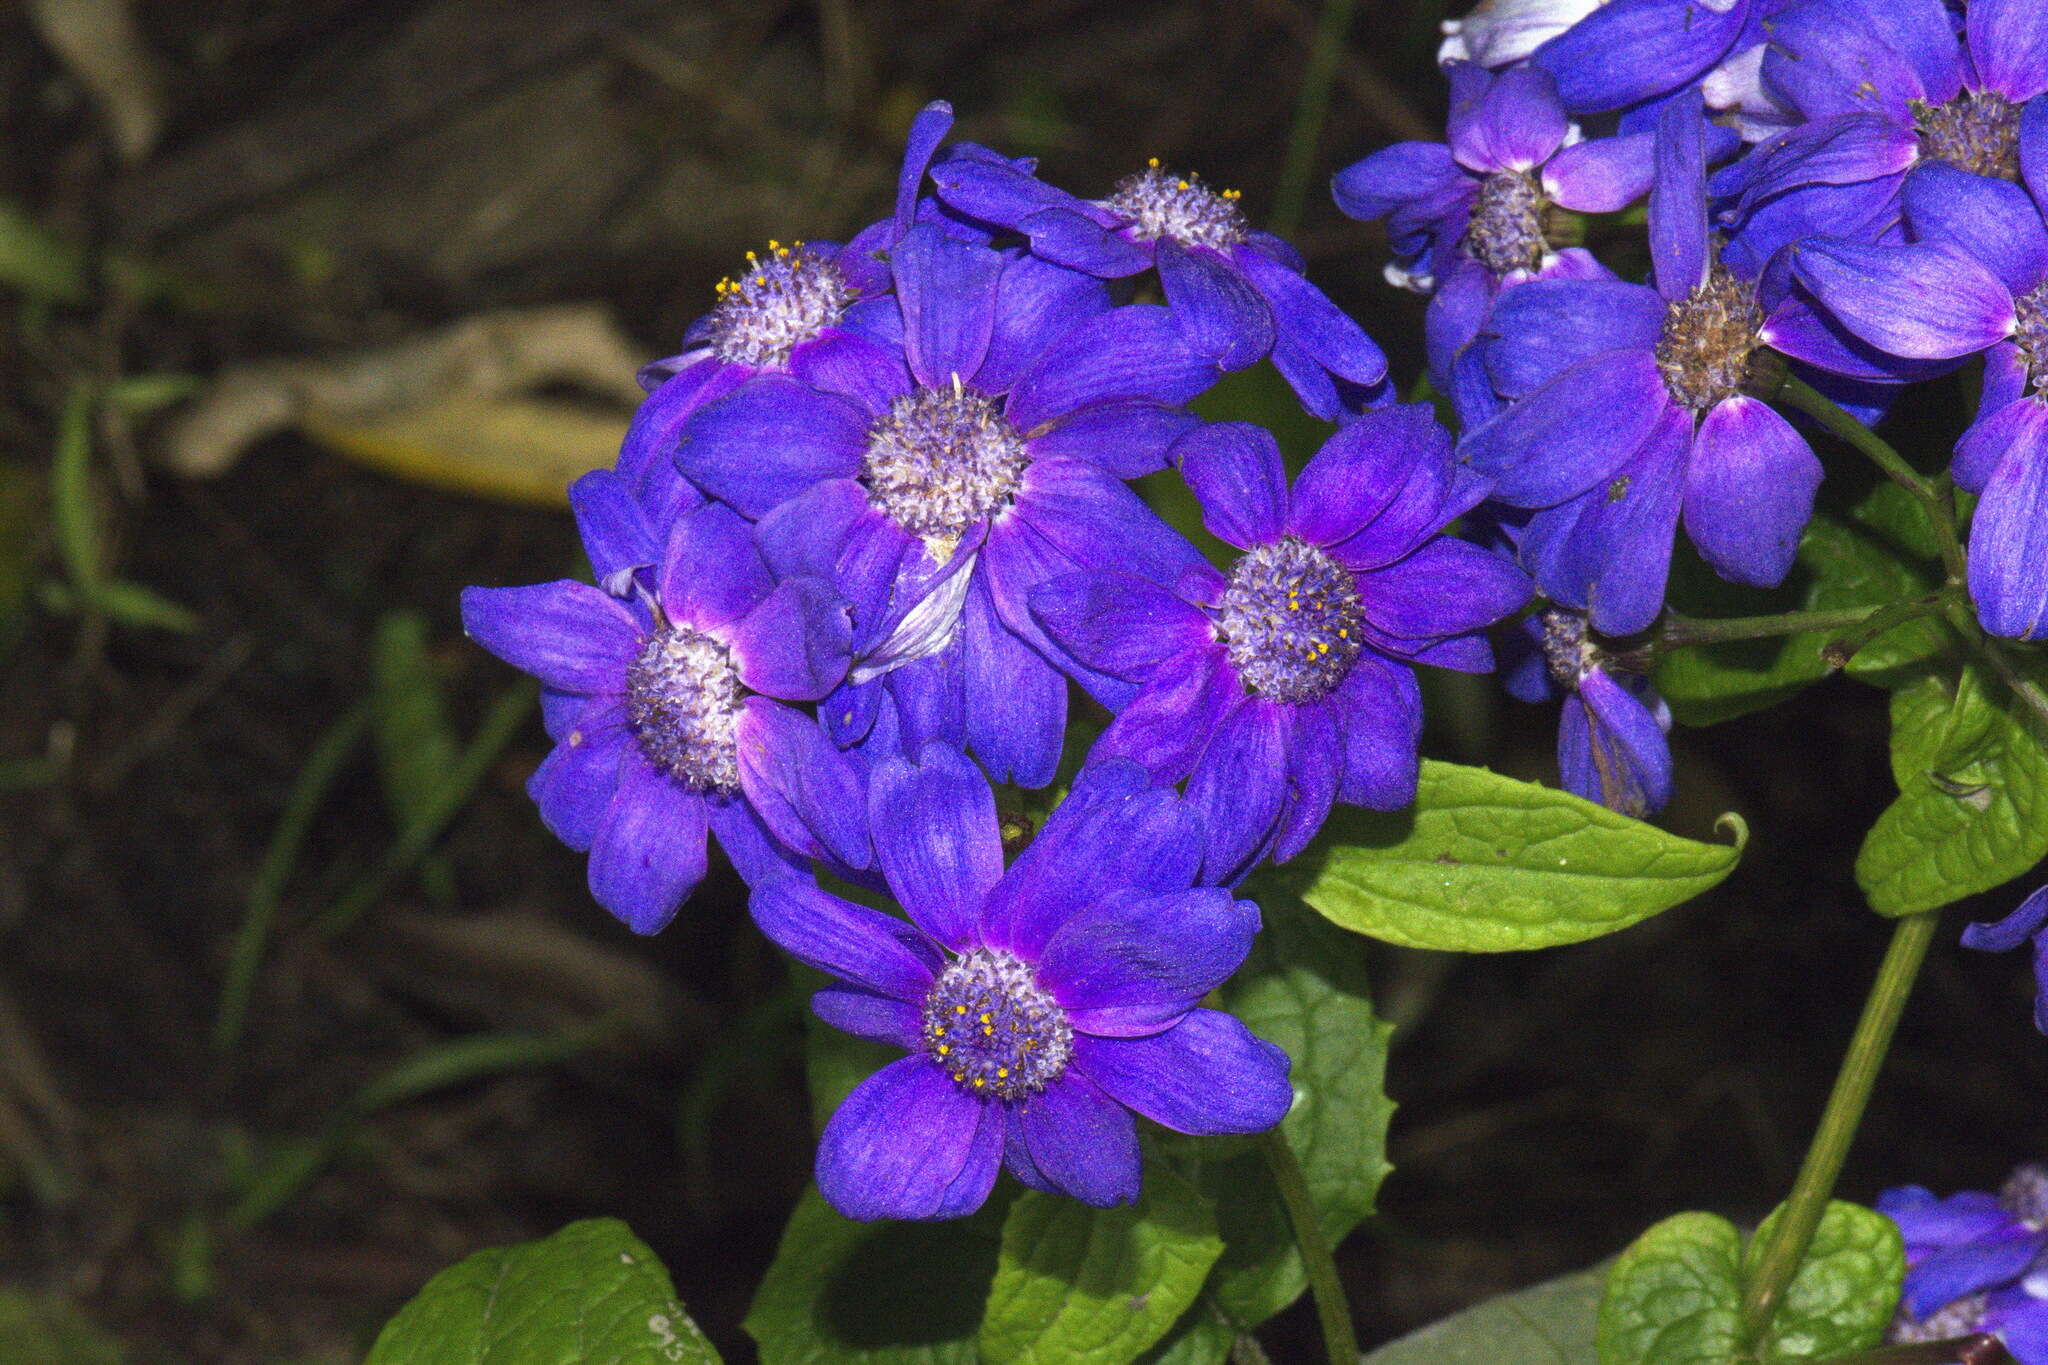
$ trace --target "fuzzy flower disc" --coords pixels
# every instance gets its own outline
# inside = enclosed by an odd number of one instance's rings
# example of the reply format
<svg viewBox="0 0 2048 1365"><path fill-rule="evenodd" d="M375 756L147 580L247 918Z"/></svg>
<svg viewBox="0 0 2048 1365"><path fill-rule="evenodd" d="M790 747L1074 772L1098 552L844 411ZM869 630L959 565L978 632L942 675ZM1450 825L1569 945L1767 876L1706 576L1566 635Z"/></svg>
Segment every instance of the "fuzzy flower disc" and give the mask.
<svg viewBox="0 0 2048 1365"><path fill-rule="evenodd" d="M2020 106L1993 90L1965 91L1946 103L1931 105L1923 101L1912 101L1910 107L1922 157L1973 173L2017 183L2021 181L2020 152Z"/></svg>
<svg viewBox="0 0 2048 1365"><path fill-rule="evenodd" d="M897 398L869 434L860 477L871 503L907 532L923 539L935 559L945 560L968 527L1004 508L1015 494L1030 456L1023 438L1004 417L993 399L955 383L951 388L919 389Z"/></svg>
<svg viewBox="0 0 2048 1365"><path fill-rule="evenodd" d="M747 266L737 277L718 284L719 301L710 318L709 344L718 359L755 366L785 365L795 347L836 324L857 293L828 258L772 242L766 259L747 252Z"/></svg>
<svg viewBox="0 0 2048 1365"><path fill-rule="evenodd" d="M1322 549L1292 536L1255 546L1235 562L1218 611L1219 626L1234 666L1254 691L1280 702L1308 702L1330 694L1349 672L1360 651L1361 602L1353 576Z"/></svg>
<svg viewBox="0 0 2048 1365"><path fill-rule="evenodd" d="M735 733L744 692L728 648L711 637L680 625L655 630L627 674L625 699L628 720L644 754L654 766L696 791L729 794L740 789Z"/></svg>
<svg viewBox="0 0 2048 1365"><path fill-rule="evenodd" d="M1543 196L1535 178L1526 172L1509 169L1487 174L1479 184L1465 243L1471 255L1497 275L1538 270L1550 246L1544 233Z"/></svg>
<svg viewBox="0 0 2048 1365"><path fill-rule="evenodd" d="M947 967L935 980L922 1008L922 1034L927 1052L963 1091L1017 1100L1040 1092L1065 1071L1073 1052L1073 1030L1065 1012L1038 982L1031 967L1010 953L978 947Z"/></svg>
<svg viewBox="0 0 2048 1365"><path fill-rule="evenodd" d="M1123 179L1107 202L1109 209L1131 220L1133 233L1142 240L1165 238L1184 246L1203 246L1222 251L1246 241L1250 230L1235 193L1212 191L1192 175L1182 176L1160 168L1155 160L1148 168Z"/></svg>
<svg viewBox="0 0 2048 1365"><path fill-rule="evenodd" d="M1751 289L1720 264L1713 265L1705 281L1684 298L1670 303L1655 353L1656 364L1674 401L1695 412L1704 411L1740 393L1752 355L1759 349L1758 333L1765 319Z"/></svg>

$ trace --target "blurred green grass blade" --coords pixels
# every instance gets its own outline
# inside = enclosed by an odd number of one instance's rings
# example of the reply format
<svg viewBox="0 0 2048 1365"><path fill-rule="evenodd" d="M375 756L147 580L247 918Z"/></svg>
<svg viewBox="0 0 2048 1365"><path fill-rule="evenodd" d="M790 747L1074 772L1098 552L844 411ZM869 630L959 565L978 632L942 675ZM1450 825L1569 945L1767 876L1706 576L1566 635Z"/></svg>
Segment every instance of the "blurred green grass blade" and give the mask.
<svg viewBox="0 0 2048 1365"><path fill-rule="evenodd" d="M57 764L46 758L26 758L0 759L0 793L38 789L55 784L61 774Z"/></svg>
<svg viewBox="0 0 2048 1365"><path fill-rule="evenodd" d="M295 868L314 817L368 730L374 708L366 701L351 708L322 735L296 778L245 903L244 916L231 953L211 1040L215 1052L230 1052L239 1040L250 998L284 888Z"/></svg>
<svg viewBox="0 0 2048 1365"><path fill-rule="evenodd" d="M51 503L59 552L68 575L84 597L90 597L99 583L103 565L90 488L91 423L94 397L89 386L80 382L70 389L60 416L51 477Z"/></svg>
<svg viewBox="0 0 2048 1365"><path fill-rule="evenodd" d="M153 590L133 582L118 580L98 584L90 594L91 601L110 618L124 625L163 629L178 633L190 634L198 631L201 621L196 613L165 598Z"/></svg>
<svg viewBox="0 0 2048 1365"><path fill-rule="evenodd" d="M454 768L460 747L448 719L440 682L433 672L427 645L428 628L424 615L415 611L391 611L378 622L373 651L373 669L378 757L386 796L402 830L409 830L431 811L445 777Z"/></svg>
<svg viewBox="0 0 2048 1365"><path fill-rule="evenodd" d="M385 1108L450 1087L515 1072L550 1067L609 1040L617 1025L608 1019L576 1032L553 1035L517 1034L479 1034L456 1038L416 1052L362 1088L317 1136L290 1139L282 1143L258 1167L246 1190L228 1214L229 1224L246 1231L285 1206L345 1148L364 1120Z"/></svg>
<svg viewBox="0 0 2048 1365"><path fill-rule="evenodd" d="M1300 224L1338 62L1352 19L1355 0L1325 0L1302 78L1271 219L1272 230L1283 237L1292 233Z"/></svg>
<svg viewBox="0 0 2048 1365"><path fill-rule="evenodd" d="M82 304L90 294L85 253L38 224L15 203L0 199L0 285L32 297L62 304Z"/></svg>
<svg viewBox="0 0 2048 1365"><path fill-rule="evenodd" d="M403 831L375 871L358 883L319 918L319 929L329 936L345 931L387 892L394 882L413 868L469 800L478 784L533 710L538 698L538 686L524 681L503 691L493 702L474 736L423 811L418 823Z"/></svg>
<svg viewBox="0 0 2048 1365"><path fill-rule="evenodd" d="M132 415L144 415L193 397L204 388L204 382L194 376L171 374L126 376L116 381L107 389L106 400L108 405Z"/></svg>

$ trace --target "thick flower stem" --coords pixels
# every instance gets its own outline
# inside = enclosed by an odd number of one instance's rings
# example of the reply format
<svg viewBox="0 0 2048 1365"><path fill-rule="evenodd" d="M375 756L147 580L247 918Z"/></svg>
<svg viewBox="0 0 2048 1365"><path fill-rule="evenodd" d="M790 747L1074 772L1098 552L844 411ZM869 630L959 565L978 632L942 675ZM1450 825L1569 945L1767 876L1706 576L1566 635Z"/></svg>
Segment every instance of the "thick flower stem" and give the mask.
<svg viewBox="0 0 2048 1365"><path fill-rule="evenodd" d="M1262 1151L1292 1223L1321 1326L1330 1365L1356 1365L1360 1355L1344 1290L1301 1166L1281 1128L1277 1126L1260 1136Z"/></svg>
<svg viewBox="0 0 2048 1365"><path fill-rule="evenodd" d="M1900 614L1900 620L1939 609L1939 600L1914 601L1876 608L1864 607L1782 613L1752 617L1711 619L1684 617L1671 612L1656 637L1658 650L1851 629L1864 626L1885 613L1909 606L1916 610Z"/></svg>
<svg viewBox="0 0 2048 1365"><path fill-rule="evenodd" d="M1776 401L1804 413L1874 462L1887 476L1910 492L1923 505L1939 546L1944 569L1952 581L1960 583L1965 580L1965 560L1955 524L1954 508L1941 487L1919 474L1896 449L1823 394L1799 380L1788 376L1777 391Z"/></svg>
<svg viewBox="0 0 2048 1365"><path fill-rule="evenodd" d="M1763 1336L1808 1247L1825 1210L1899 1020L1938 923L1935 913L1923 913L1899 919L1804 1162L1742 1299L1740 1321L1744 1343L1753 1343Z"/></svg>

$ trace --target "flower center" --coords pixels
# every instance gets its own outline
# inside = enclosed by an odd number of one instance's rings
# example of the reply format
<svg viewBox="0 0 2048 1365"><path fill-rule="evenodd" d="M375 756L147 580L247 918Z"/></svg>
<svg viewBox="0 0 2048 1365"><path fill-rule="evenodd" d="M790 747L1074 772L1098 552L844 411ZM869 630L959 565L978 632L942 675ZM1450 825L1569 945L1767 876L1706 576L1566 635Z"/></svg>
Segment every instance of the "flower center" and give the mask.
<svg viewBox="0 0 2048 1365"><path fill-rule="evenodd" d="M1586 619L1575 613L1551 609L1542 614L1542 648L1551 678L1558 687L1568 692L1576 690L1579 681L1594 664L1594 652L1588 645Z"/></svg>
<svg viewBox="0 0 2048 1365"><path fill-rule="evenodd" d="M953 388L919 389L897 398L870 432L861 478L871 503L911 534L922 538L934 561L946 562L968 527L1005 507L1017 489L1030 456L1023 439L1002 415L993 399L960 386L956 377Z"/></svg>
<svg viewBox="0 0 2048 1365"><path fill-rule="evenodd" d="M626 713L644 754L654 766L699 792L729 794L739 789L735 732L744 691L726 645L682 625L658 628L627 673Z"/></svg>
<svg viewBox="0 0 2048 1365"><path fill-rule="evenodd" d="M1718 264L1711 267L1707 280L1684 299L1668 305L1662 333L1654 354L1668 391L1677 403L1698 413L1736 395L1741 390L1752 354L1759 349L1758 333L1765 319L1751 289Z"/></svg>
<svg viewBox="0 0 2048 1365"><path fill-rule="evenodd" d="M1130 219L1135 236L1146 241L1163 237L1185 246L1205 246L1222 251L1246 241L1250 228L1238 202L1240 194L1232 189L1218 193L1201 184L1198 177L1191 174L1183 176L1161 169L1155 157L1147 168L1121 180L1106 203L1110 209Z"/></svg>
<svg viewBox="0 0 2048 1365"><path fill-rule="evenodd" d="M1487 175L1481 182L1466 235L1466 248L1470 255L1497 275L1539 268L1549 248L1544 225L1545 202L1534 177L1522 172L1504 169Z"/></svg>
<svg viewBox="0 0 2048 1365"><path fill-rule="evenodd" d="M1909 107L1914 117L1921 156L1974 173L2018 183L2021 179L2019 155L2019 125L2020 107L1994 91L1966 91L1944 104L1933 105L1914 100Z"/></svg>
<svg viewBox="0 0 2048 1365"><path fill-rule="evenodd" d="M1037 982L1032 967L1008 952L976 948L949 965L937 978L922 1008L925 1049L962 1090L1014 1101L1038 1093L1063 1073L1071 1057L1073 1032L1065 1011Z"/></svg>
<svg viewBox="0 0 2048 1365"><path fill-rule="evenodd" d="M1292 537L1252 548L1233 564L1216 618L1232 664L1251 689L1278 702L1308 702L1328 694L1346 677L1359 653L1362 618L1361 601L1352 575L1319 548Z"/></svg>
<svg viewBox="0 0 2048 1365"><path fill-rule="evenodd" d="M711 350L719 359L757 366L778 366L786 363L793 348L837 323L856 293L832 263L823 257L771 241L766 259L747 252L748 267L735 279L721 280L717 287L719 298L708 326Z"/></svg>
<svg viewBox="0 0 2048 1365"><path fill-rule="evenodd" d="M2048 391L2048 281L2015 299L2016 326L2014 337L2027 372L2030 387L2037 395Z"/></svg>
<svg viewBox="0 0 2048 1365"><path fill-rule="evenodd" d="M1968 1334L1977 1330L1988 1305L1986 1294L1978 1293L1954 1301L1922 1320L1913 1320L1902 1306L1887 1333L1887 1342L1897 1344L1938 1341Z"/></svg>
<svg viewBox="0 0 2048 1365"><path fill-rule="evenodd" d="M2030 1229L2038 1232L2048 1227L2048 1167L2030 1162L2014 1170L2000 1189L1999 1200L2002 1207Z"/></svg>

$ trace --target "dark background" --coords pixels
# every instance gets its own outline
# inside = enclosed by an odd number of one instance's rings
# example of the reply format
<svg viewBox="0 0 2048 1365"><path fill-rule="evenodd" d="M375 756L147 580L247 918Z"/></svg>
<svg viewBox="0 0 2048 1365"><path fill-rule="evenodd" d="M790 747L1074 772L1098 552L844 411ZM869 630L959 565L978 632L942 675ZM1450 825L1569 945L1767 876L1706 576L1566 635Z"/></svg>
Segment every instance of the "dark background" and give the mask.
<svg viewBox="0 0 2048 1365"><path fill-rule="evenodd" d="M322 936L312 921L383 859L399 833L370 748L356 751L292 860L243 1039L224 1055L208 1046L228 956L286 797L323 732L370 693L373 633L394 609L424 616L431 664L465 738L513 673L460 637L458 589L558 577L576 562L564 513L433 491L371 471L296 433L264 438L214 478L175 477L154 464L161 425L102 423L89 490L113 569L199 614L190 634L139 628L66 606L47 480L63 397L74 385L378 347L492 308L580 300L609 304L645 359L665 354L742 252L770 238L838 237L883 211L908 116L929 97L956 103L960 135L1040 156L1050 179L1097 194L1152 154L1242 190L1254 216L1272 204L1315 10L1301 1L646 4L637 0L163 1L138 7L162 116L155 146L124 162L84 81L55 57L20 6L0 14L0 196L51 232L173 278L170 297L113 284L54 308L0 290L0 870L0 1282L77 1305L145 1362L353 1362L395 1305L460 1255L601 1213L622 1216L667 1259L683 1299L731 1361L752 1358L738 1324L810 1163L794 998L721 869L659 938L636 940L588 899L581 859L550 840L520 789L546 744L527 719L419 870L399 877L349 933ZM1376 949L1381 1009L1399 1022L1389 1082L1400 1105L1382 1211L1341 1253L1365 1341L1376 1343L1483 1296L1599 1260L1664 1213L1703 1206L1753 1220L1786 1188L1885 938L1848 876L1859 835L1891 796L1882 694L1836 680L1769 714L1679 736L1681 796L1667 823L1706 838L1719 811L1740 810L1756 833L1744 865L1717 892L1601 943L1521 957L1459 959ZM2043 1156L2048 1047L2028 1029L2023 963L1962 953L1943 935L1843 1181L1850 1198L1899 1182L1987 1186L2019 1159ZM1384 344L1404 385L1419 371L1419 301L1381 283L1382 237L1337 215L1320 189L1333 169L1397 137L1433 135L1442 96L1430 59L1443 3L1366 3L1338 70L1299 240L1316 279ZM605 1040L565 1061L441 1087L341 1126L365 1083L470 1033L576 1037L603 1019ZM1463 692L1436 753L1554 780L1550 712ZM266 1163L327 1132L332 1156L261 1218L233 1216ZM1263 1334L1277 1360L1299 1358L1313 1327L1300 1307ZM1930 440L1955 424L1941 390L1904 430Z"/></svg>

